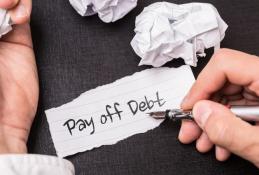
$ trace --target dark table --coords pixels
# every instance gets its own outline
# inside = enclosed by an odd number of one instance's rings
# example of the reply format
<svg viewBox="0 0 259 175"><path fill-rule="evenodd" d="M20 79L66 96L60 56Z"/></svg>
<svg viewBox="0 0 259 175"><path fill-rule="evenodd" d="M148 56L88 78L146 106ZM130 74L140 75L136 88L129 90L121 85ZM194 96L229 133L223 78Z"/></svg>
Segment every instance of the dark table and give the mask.
<svg viewBox="0 0 259 175"><path fill-rule="evenodd" d="M138 7L123 19L113 24L105 24L96 16L83 18L74 11L67 0L33 0L33 9L31 25L40 81L40 98L38 111L31 132L28 145L30 153L55 155L55 149L50 134L44 110L64 104L77 97L82 93L98 86L110 83L122 77L147 68L137 66L139 59L135 54L129 44L134 35L133 29L136 16L142 11L144 7L156 1L152 0L139 0ZM216 161L213 150L206 154L201 154L196 151L194 144L188 145L183 145L177 140L180 124L173 124L165 121L161 126L154 130L144 134L135 135L112 146L105 146L66 158L74 163L76 170L76 174L107 175L147 174L151 175L156 174L166 175L179 174L220 174L224 175L245 174L259 174L259 172L253 165L246 161L234 156L224 163ZM216 6L224 20L230 25L222 45L224 47L231 48L259 55L259 0L245 0L215 0L205 1L201 2L209 2ZM193 69L195 76L200 72L209 59L212 53L210 48L207 58L201 60L198 67ZM167 66L180 66L184 61L178 60L167 64ZM190 0L170 0L175 3L182 3L191 2Z"/></svg>

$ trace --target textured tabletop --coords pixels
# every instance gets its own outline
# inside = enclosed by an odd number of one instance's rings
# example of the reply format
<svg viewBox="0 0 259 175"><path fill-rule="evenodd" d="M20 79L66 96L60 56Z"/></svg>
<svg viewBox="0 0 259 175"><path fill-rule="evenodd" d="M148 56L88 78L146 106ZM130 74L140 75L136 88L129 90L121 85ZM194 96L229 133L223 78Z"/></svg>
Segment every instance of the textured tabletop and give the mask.
<svg viewBox="0 0 259 175"><path fill-rule="evenodd" d="M50 134L44 110L49 108L56 107L68 102L77 97L82 93L98 86L110 83L122 77L147 68L138 66L139 59L135 54L129 44L133 36L135 17L142 11L144 7L156 1L152 0L139 0L138 7L123 19L113 24L105 24L96 16L83 18L76 13L67 0L33 0L33 11L31 25L40 81L40 97L38 113L32 128L28 144L30 153L55 155L55 149ZM239 174L258 174L257 169L251 164L233 155L226 163L221 163L215 160L214 151L203 155L197 152L194 144L188 145L183 145L177 140L180 124L176 123L164 122L160 127L147 133L136 135L111 146L105 146L66 158L75 164L76 174L103 175L126 175L130 174L139 175L152 175L195 174L199 175L204 174L230 175ZM222 47L235 49L259 55L259 0L253 0L213 0L207 1L203 0L199 2L209 2L216 6L222 17L230 25L223 43ZM198 67L193 69L196 77L211 56L212 50L210 48L208 56L200 61ZM166 65L175 67L184 63L180 59ZM188 0L173 0L169 2L180 3L192 2Z"/></svg>

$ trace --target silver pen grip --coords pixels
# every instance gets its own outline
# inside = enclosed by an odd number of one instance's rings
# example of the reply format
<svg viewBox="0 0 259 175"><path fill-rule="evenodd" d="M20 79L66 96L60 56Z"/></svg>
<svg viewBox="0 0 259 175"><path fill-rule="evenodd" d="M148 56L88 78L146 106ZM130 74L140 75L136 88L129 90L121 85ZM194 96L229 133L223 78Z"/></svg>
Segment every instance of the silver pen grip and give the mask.
<svg viewBox="0 0 259 175"><path fill-rule="evenodd" d="M230 109L236 116L241 118L242 119L246 121L252 121L259 122L259 106L231 106Z"/></svg>

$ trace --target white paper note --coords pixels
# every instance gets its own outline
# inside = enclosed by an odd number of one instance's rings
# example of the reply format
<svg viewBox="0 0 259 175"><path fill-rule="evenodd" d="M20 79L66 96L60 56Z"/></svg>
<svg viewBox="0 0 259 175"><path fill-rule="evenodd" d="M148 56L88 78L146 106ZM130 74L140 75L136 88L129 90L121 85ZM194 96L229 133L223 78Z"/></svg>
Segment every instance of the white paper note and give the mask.
<svg viewBox="0 0 259 175"><path fill-rule="evenodd" d="M191 70L189 66L183 66L179 68L155 68L142 71L118 80L113 83L99 87L95 89L85 92L76 99L71 102L57 108L54 108L46 111L47 118L55 148L58 156L63 157L88 150L105 145L110 145L138 133L143 133L160 125L162 121L153 119L145 113L157 110L164 110L174 108L179 108L181 102L195 80Z"/></svg>

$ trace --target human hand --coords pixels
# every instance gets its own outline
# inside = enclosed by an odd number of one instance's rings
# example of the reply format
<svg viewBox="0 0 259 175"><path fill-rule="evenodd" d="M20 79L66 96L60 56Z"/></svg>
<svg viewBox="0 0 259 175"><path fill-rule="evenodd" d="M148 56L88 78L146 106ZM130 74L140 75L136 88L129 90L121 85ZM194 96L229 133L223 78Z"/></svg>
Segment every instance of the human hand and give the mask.
<svg viewBox="0 0 259 175"><path fill-rule="evenodd" d="M13 23L13 30L9 33L0 39L0 115L0 153L23 153L27 152L26 144L32 122L36 113L38 98L38 80L34 54L32 44L29 21L31 10L31 0L0 0L0 8L7 9Z"/></svg>
<svg viewBox="0 0 259 175"><path fill-rule="evenodd" d="M233 105L259 105L259 58L255 56L246 54L241 52L227 49L222 49L214 54L214 55L208 64L200 74L190 91L182 103L182 108L186 110L189 109L193 109L193 113L196 123L191 121L183 121L179 135L179 140L183 143L187 144L196 140L196 147L199 152L204 153L212 149L213 145L216 144L215 152L217 160L224 161L229 157L231 152L244 158L250 161L259 167L259 125L254 126L236 117L224 104Z"/></svg>

